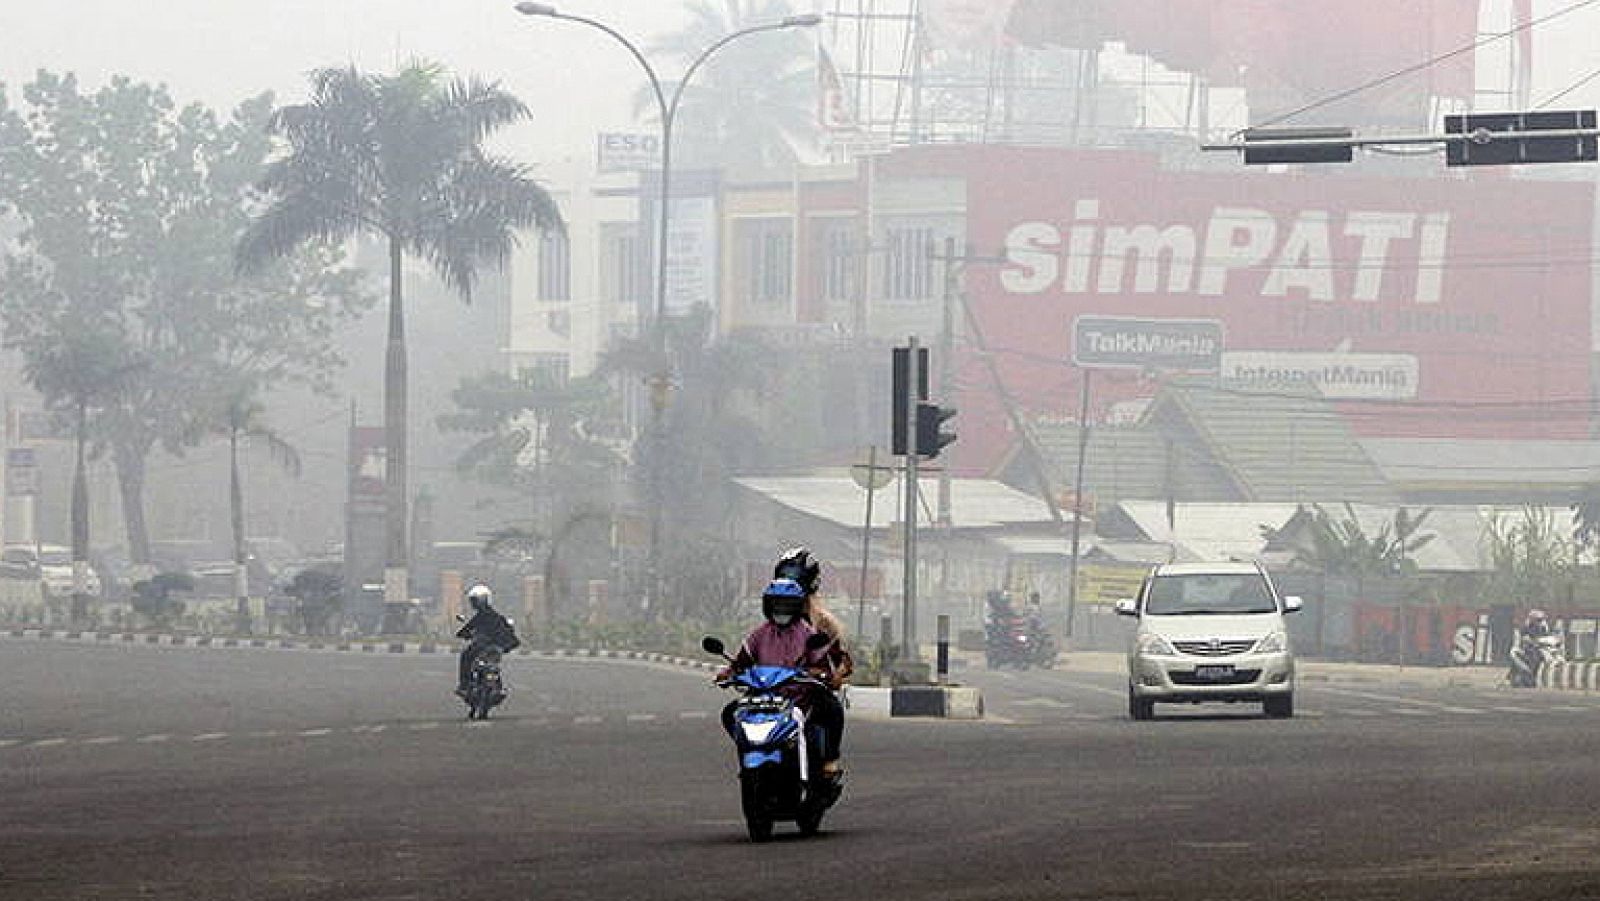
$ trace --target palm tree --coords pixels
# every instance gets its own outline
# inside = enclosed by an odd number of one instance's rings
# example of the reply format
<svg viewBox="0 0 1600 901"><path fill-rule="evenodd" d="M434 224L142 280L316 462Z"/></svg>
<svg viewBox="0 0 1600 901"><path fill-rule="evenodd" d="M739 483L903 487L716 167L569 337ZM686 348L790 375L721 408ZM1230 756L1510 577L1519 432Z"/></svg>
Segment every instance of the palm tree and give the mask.
<svg viewBox="0 0 1600 901"><path fill-rule="evenodd" d="M553 200L521 164L488 154L481 145L490 134L529 115L526 106L494 82L448 80L440 67L416 62L393 76L369 75L352 68L326 68L312 72L310 101L277 109L269 128L288 142L288 152L270 165L259 186L271 201L242 237L236 253L242 268L258 266L312 240L346 240L361 234L378 234L387 244L389 264L388 336L384 382L386 446L386 601L394 605L408 600L406 428L407 424L407 370L401 266L406 252L426 260L444 282L469 302L480 264L504 265L522 228L561 229L561 218Z"/></svg>
<svg viewBox="0 0 1600 901"><path fill-rule="evenodd" d="M241 634L250 632L248 556L245 532L245 510L240 465L241 440L246 439L263 444L271 459L287 472L296 477L300 474L302 466L298 451L262 421L263 406L256 400L253 387L241 386L225 394L224 405L216 425L228 435L230 467L230 506L238 627Z"/></svg>
<svg viewBox="0 0 1600 901"><path fill-rule="evenodd" d="M15 344L22 350L24 376L58 415L70 415L75 439L75 465L70 508L72 556L74 571L71 619L79 623L87 615L86 581L90 528L86 465L90 410L112 404L134 371L143 368L142 362L125 356L125 349L106 321L69 315L59 329Z"/></svg>
<svg viewBox="0 0 1600 901"><path fill-rule="evenodd" d="M817 134L815 77L811 38L800 31L779 31L757 40L737 43L719 52L684 90L674 132L682 139L684 160L703 165L716 163L776 167L792 165L798 159L797 146L814 146ZM648 49L682 59L686 64L722 37L749 26L782 21L794 13L788 0L695 0L688 5L689 20L683 29L656 42ZM655 94L647 87L640 92L635 102L640 112L655 109ZM677 87L671 81L663 86L669 96Z"/></svg>

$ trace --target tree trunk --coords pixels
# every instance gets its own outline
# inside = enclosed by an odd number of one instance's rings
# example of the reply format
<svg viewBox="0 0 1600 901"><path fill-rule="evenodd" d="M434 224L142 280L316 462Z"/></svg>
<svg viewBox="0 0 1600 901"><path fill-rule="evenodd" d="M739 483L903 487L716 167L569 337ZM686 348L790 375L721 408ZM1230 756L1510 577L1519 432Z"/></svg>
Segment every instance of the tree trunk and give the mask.
<svg viewBox="0 0 1600 901"><path fill-rule="evenodd" d="M402 247L397 237L389 236L390 271L390 296L384 389L385 395L386 472L386 544L385 601L387 605L404 605L409 599L407 572L409 557L407 535L407 374L402 288ZM386 612L399 612L400 607L390 606Z"/></svg>
<svg viewBox="0 0 1600 901"><path fill-rule="evenodd" d="M86 470L85 448L87 439L87 402L81 398L77 405L75 445L75 466L71 502L71 532L73 577L72 581L71 618L74 624L81 624L87 617L87 565L89 545L89 509Z"/></svg>
<svg viewBox="0 0 1600 901"><path fill-rule="evenodd" d="M242 635L251 632L251 621L248 597L248 576L244 526L244 509L239 462L239 429L235 425L229 431L230 467L230 515L232 531L235 585L237 604L237 628Z"/></svg>
<svg viewBox="0 0 1600 901"><path fill-rule="evenodd" d="M130 560L138 577L147 578L154 573L139 571L149 569L151 562L148 530L143 507L143 489L145 484L146 464L150 443L142 441L135 444L118 443L112 448L116 467Z"/></svg>

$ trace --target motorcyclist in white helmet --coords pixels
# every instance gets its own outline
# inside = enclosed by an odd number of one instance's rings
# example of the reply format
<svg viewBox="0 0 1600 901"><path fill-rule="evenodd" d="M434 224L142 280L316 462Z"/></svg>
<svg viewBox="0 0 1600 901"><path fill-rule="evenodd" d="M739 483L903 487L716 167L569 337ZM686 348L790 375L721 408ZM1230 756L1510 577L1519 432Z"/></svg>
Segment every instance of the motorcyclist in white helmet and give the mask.
<svg viewBox="0 0 1600 901"><path fill-rule="evenodd" d="M464 696L467 690L472 663L482 651L489 647L496 647L502 652L510 652L520 645L512 622L492 607L492 590L486 584L476 583L467 591L466 597L473 611L472 615L456 633L456 637L469 641L460 653L459 664L457 694Z"/></svg>

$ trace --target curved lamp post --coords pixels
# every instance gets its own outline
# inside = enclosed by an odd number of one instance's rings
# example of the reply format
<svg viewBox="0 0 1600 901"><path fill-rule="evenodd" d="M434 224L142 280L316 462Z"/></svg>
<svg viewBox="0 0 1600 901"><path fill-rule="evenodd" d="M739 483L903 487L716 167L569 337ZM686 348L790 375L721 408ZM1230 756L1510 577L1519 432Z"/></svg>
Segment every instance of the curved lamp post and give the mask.
<svg viewBox="0 0 1600 901"><path fill-rule="evenodd" d="M665 406L670 376L666 350L667 247L669 218L672 137L674 122L685 87L698 69L718 50L741 37L761 32L814 27L822 22L819 14L793 15L778 21L751 26L731 32L710 44L691 62L678 82L669 101L654 68L635 44L613 28L595 19L560 12L552 5L524 0L513 7L521 14L578 22L603 32L625 47L645 72L657 103L661 123L659 195L657 217L655 299L651 328L654 349L662 369L651 378L652 429L659 453L661 418ZM660 464L658 460L652 464L652 520L650 534L650 594L655 594L659 552L660 512L659 482ZM650 607L651 597L646 596L645 607Z"/></svg>

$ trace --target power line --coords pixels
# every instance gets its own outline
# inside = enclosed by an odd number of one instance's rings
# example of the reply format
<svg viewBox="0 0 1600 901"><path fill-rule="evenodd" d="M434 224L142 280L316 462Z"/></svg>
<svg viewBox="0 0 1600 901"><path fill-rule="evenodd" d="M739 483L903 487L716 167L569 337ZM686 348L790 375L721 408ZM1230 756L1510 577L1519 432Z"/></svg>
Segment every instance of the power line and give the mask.
<svg viewBox="0 0 1600 901"><path fill-rule="evenodd" d="M1600 76L1600 67L1592 71L1564 89L1549 97L1534 107L1535 110L1541 109L1582 87L1589 82Z"/></svg>
<svg viewBox="0 0 1600 901"><path fill-rule="evenodd" d="M1493 43L1581 9L1596 5L1600 0L1581 0L1558 11L1520 23L1503 32L1495 33L1458 48L1395 71L1312 102L1261 123L1234 131L1231 136L1235 138L1253 128L1263 128L1278 124L1310 111L1348 98L1354 95L1433 66L1444 61L1474 51L1483 46Z"/></svg>

